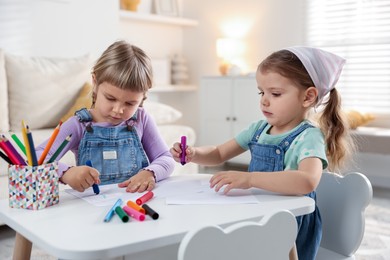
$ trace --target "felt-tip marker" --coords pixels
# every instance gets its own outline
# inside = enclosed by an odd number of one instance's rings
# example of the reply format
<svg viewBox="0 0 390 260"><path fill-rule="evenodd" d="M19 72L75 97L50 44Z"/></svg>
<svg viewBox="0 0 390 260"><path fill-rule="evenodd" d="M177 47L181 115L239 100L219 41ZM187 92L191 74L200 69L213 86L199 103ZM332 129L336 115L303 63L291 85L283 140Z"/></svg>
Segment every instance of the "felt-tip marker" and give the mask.
<svg viewBox="0 0 390 260"><path fill-rule="evenodd" d="M120 197L115 203L108 213L106 215L104 219L104 222L109 222L112 218L114 216L115 210L116 208L121 206L122 204L122 200Z"/></svg>
<svg viewBox="0 0 390 260"><path fill-rule="evenodd" d="M136 198L136 203L139 205L141 205L146 202L150 200L152 197L153 199L154 193L151 191L149 191L142 196L137 199Z"/></svg>
<svg viewBox="0 0 390 260"><path fill-rule="evenodd" d="M100 192L99 186L97 184L93 184L92 187L95 194L99 194ZM93 167L92 164L91 160L87 160L86 163L87 166L92 167Z"/></svg>
<svg viewBox="0 0 390 260"><path fill-rule="evenodd" d="M187 148L186 141L186 136L182 136L181 139L181 145L180 143L181 151L182 151L180 155L180 163L183 165L187 164L186 163L186 146Z"/></svg>

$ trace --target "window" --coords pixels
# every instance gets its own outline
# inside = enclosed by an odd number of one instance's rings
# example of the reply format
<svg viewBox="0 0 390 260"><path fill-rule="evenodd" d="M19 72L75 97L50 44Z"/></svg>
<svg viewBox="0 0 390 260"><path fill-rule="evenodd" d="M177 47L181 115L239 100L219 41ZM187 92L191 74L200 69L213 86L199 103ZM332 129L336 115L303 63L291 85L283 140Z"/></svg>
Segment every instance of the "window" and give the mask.
<svg viewBox="0 0 390 260"><path fill-rule="evenodd" d="M307 45L319 47L337 54L345 58L347 62L337 86L341 93L343 101L343 107L349 109L356 109L360 111L373 113L380 117L390 117L390 0L307 0Z"/></svg>

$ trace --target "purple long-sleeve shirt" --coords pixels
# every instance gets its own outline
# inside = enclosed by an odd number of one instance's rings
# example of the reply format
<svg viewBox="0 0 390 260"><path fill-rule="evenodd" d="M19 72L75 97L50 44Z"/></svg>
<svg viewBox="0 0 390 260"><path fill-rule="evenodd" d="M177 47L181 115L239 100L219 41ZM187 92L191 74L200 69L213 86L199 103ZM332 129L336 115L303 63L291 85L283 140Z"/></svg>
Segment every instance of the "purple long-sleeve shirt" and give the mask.
<svg viewBox="0 0 390 260"><path fill-rule="evenodd" d="M162 138L159 132L156 124L149 114L142 108L138 108L137 123L135 124L135 128L150 163L150 165L144 168L153 171L157 182L170 176L174 169L174 161L167 145ZM79 145L85 130L85 125L79 122L78 117L74 116L63 123L57 136L46 158L50 158L61 144L66 137L72 134L71 140L61 153L59 155L56 160L60 160L67 151L71 150L77 159ZM59 162L59 170L58 168L59 177L61 177L65 171L70 167L64 163ZM42 153L49 139L39 145L36 149L38 158ZM92 122L92 126L108 127L113 126L109 123L96 123ZM119 125L125 125L124 121Z"/></svg>

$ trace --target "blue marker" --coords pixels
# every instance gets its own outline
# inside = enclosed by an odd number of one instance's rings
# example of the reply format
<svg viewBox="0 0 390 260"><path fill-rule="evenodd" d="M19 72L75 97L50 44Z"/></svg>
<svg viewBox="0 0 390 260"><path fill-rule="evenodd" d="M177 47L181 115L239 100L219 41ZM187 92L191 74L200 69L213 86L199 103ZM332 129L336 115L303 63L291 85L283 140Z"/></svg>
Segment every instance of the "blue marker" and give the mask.
<svg viewBox="0 0 390 260"><path fill-rule="evenodd" d="M100 192L99 186L97 184L93 184L93 186L92 184L93 190L95 194L99 194ZM89 160L87 160L86 163L87 166L92 167L93 167L92 164L93 163Z"/></svg>
<svg viewBox="0 0 390 260"><path fill-rule="evenodd" d="M104 222L109 222L114 215L115 211L116 208L121 206L122 202L122 199L119 198L110 210L106 215L104 219Z"/></svg>

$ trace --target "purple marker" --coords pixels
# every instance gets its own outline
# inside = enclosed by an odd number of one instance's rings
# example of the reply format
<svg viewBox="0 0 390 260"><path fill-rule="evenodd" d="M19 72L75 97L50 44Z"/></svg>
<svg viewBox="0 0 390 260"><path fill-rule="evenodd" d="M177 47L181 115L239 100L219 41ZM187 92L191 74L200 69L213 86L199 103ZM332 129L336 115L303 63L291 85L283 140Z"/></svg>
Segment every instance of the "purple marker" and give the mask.
<svg viewBox="0 0 390 260"><path fill-rule="evenodd" d="M182 136L181 139L181 143L180 145L182 152L180 155L180 163L183 165L187 164L186 163L186 151L185 153L187 145L186 144L186 136Z"/></svg>

